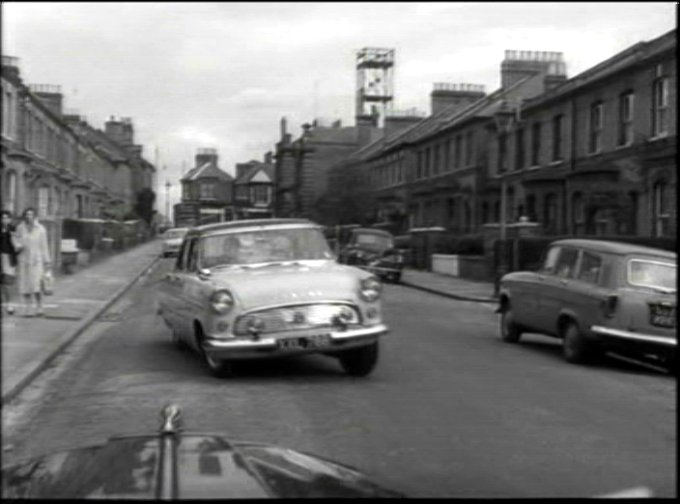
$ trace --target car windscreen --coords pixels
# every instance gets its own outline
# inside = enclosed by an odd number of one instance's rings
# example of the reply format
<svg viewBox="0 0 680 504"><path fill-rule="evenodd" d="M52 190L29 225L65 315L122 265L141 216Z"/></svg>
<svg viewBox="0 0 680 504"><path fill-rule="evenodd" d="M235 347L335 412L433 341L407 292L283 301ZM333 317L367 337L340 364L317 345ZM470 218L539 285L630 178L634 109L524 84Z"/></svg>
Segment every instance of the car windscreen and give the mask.
<svg viewBox="0 0 680 504"><path fill-rule="evenodd" d="M170 230L165 233L165 239L180 239L184 237L184 235L188 232L185 230Z"/></svg>
<svg viewBox="0 0 680 504"><path fill-rule="evenodd" d="M365 234L357 233L354 238L354 244L359 246L363 246L369 248L382 249L386 249L393 248L393 238L389 236L380 235L374 234Z"/></svg>
<svg viewBox="0 0 680 504"><path fill-rule="evenodd" d="M334 256L320 230L311 228L299 228L295 229L276 229L249 231L209 236L202 239L199 249L200 263L202 268L210 268L223 265L251 264L300 260L333 260Z"/></svg>
<svg viewBox="0 0 680 504"><path fill-rule="evenodd" d="M627 280L630 285L660 289L670 291L676 291L676 279L677 269L676 264L668 262L639 259L630 259L628 262L627 275Z"/></svg>

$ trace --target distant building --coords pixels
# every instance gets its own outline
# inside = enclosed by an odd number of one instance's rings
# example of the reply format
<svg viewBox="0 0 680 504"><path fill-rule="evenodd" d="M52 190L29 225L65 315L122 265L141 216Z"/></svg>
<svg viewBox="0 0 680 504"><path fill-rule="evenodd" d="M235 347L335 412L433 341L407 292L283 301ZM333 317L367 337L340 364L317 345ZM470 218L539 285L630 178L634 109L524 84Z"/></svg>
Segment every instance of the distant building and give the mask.
<svg viewBox="0 0 680 504"><path fill-rule="evenodd" d="M286 130L286 120L282 118L281 137L276 145L275 158L275 213L277 217L304 217L324 223L328 218L327 202L324 197L328 189L328 177L330 168L348 157L362 145L374 139L379 132L374 118L359 118L358 126L342 127L340 121L336 121L326 127L318 121L303 125L303 134L294 141Z"/></svg>
<svg viewBox="0 0 680 504"><path fill-rule="evenodd" d="M175 226L193 225L230 220L234 218L233 197L233 177L218 167L218 155L215 149L209 148L198 149L195 159L195 167L188 172L181 180L182 188L181 202L175 205Z"/></svg>
<svg viewBox="0 0 680 504"><path fill-rule="evenodd" d="M234 219L266 218L273 217L274 204L274 167L271 153L267 153L264 162L253 161L236 164L236 177L233 185L234 189L233 205L234 205Z"/></svg>

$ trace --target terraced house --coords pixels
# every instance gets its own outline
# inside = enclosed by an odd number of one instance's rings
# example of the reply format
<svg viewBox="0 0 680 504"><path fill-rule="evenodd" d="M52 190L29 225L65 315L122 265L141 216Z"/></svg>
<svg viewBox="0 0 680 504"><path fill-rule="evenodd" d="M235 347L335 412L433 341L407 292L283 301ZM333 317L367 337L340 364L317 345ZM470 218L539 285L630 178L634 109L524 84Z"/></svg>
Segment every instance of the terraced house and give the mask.
<svg viewBox="0 0 680 504"><path fill-rule="evenodd" d="M540 223L544 234L603 235L631 235L653 237L675 236L677 224L676 104L677 74L676 30L651 41L639 43L617 54L546 93L524 102L520 110L510 104L505 109L507 128L497 134L489 149L491 161L488 165L488 179L496 182L488 184L483 205L492 206L499 201L493 191L504 177L508 190L507 198L510 218L523 214Z"/></svg>
<svg viewBox="0 0 680 504"><path fill-rule="evenodd" d="M145 187L151 190L155 168L141 158L141 146L136 146L136 154L128 153L102 132L97 131L80 118L75 122L62 111L63 98L58 85L25 85L20 75L19 59L2 55L2 107L1 172L3 208L18 216L28 206L36 208L40 220L46 227L54 264L59 266L63 219L71 218L97 218L122 217L134 207L135 193ZM109 144L110 149L104 153L101 144Z"/></svg>
<svg viewBox="0 0 680 504"><path fill-rule="evenodd" d="M480 232L485 224L526 220L537 223L540 235L675 236L677 175L676 154L676 30L654 40L637 44L569 80L562 52L507 51L501 65L501 87L487 96L481 86L466 84L436 84L431 96L432 114L424 120L413 116L395 125L386 120L382 137L349 155L331 169L327 198L336 208L327 224L384 224L399 233L433 227L458 235Z"/></svg>

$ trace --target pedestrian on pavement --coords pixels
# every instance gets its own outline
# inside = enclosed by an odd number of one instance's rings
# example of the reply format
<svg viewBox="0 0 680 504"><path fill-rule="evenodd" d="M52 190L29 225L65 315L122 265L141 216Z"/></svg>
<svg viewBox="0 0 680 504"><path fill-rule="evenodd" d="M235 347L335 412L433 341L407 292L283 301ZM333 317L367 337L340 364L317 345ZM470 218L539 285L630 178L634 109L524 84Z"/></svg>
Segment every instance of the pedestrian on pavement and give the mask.
<svg viewBox="0 0 680 504"><path fill-rule="evenodd" d="M42 295L42 281L45 274L51 267L51 263L46 230L37 220L35 209L31 208L26 208L23 213L23 220L17 227L17 234L19 242L23 248L18 257L18 283L19 291L24 297L24 316L43 316ZM31 302L35 299L35 305Z"/></svg>
<svg viewBox="0 0 680 504"><path fill-rule="evenodd" d="M16 277L17 255L20 250L14 227L12 224L12 216L11 212L4 209L1 214L0 245L1 264L0 275L0 283L2 295L2 304L6 309L6 313L10 315L14 314L14 308L10 305L11 299L11 286L15 284Z"/></svg>

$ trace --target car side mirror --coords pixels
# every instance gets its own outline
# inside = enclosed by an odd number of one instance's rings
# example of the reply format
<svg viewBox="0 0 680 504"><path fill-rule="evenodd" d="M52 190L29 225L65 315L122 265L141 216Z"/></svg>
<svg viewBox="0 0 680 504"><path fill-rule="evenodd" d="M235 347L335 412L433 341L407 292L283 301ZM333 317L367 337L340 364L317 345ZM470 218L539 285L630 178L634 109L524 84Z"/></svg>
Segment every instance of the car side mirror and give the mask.
<svg viewBox="0 0 680 504"><path fill-rule="evenodd" d="M200 268L198 272L198 277L202 280L206 280L210 278L211 276L211 270L207 268Z"/></svg>

